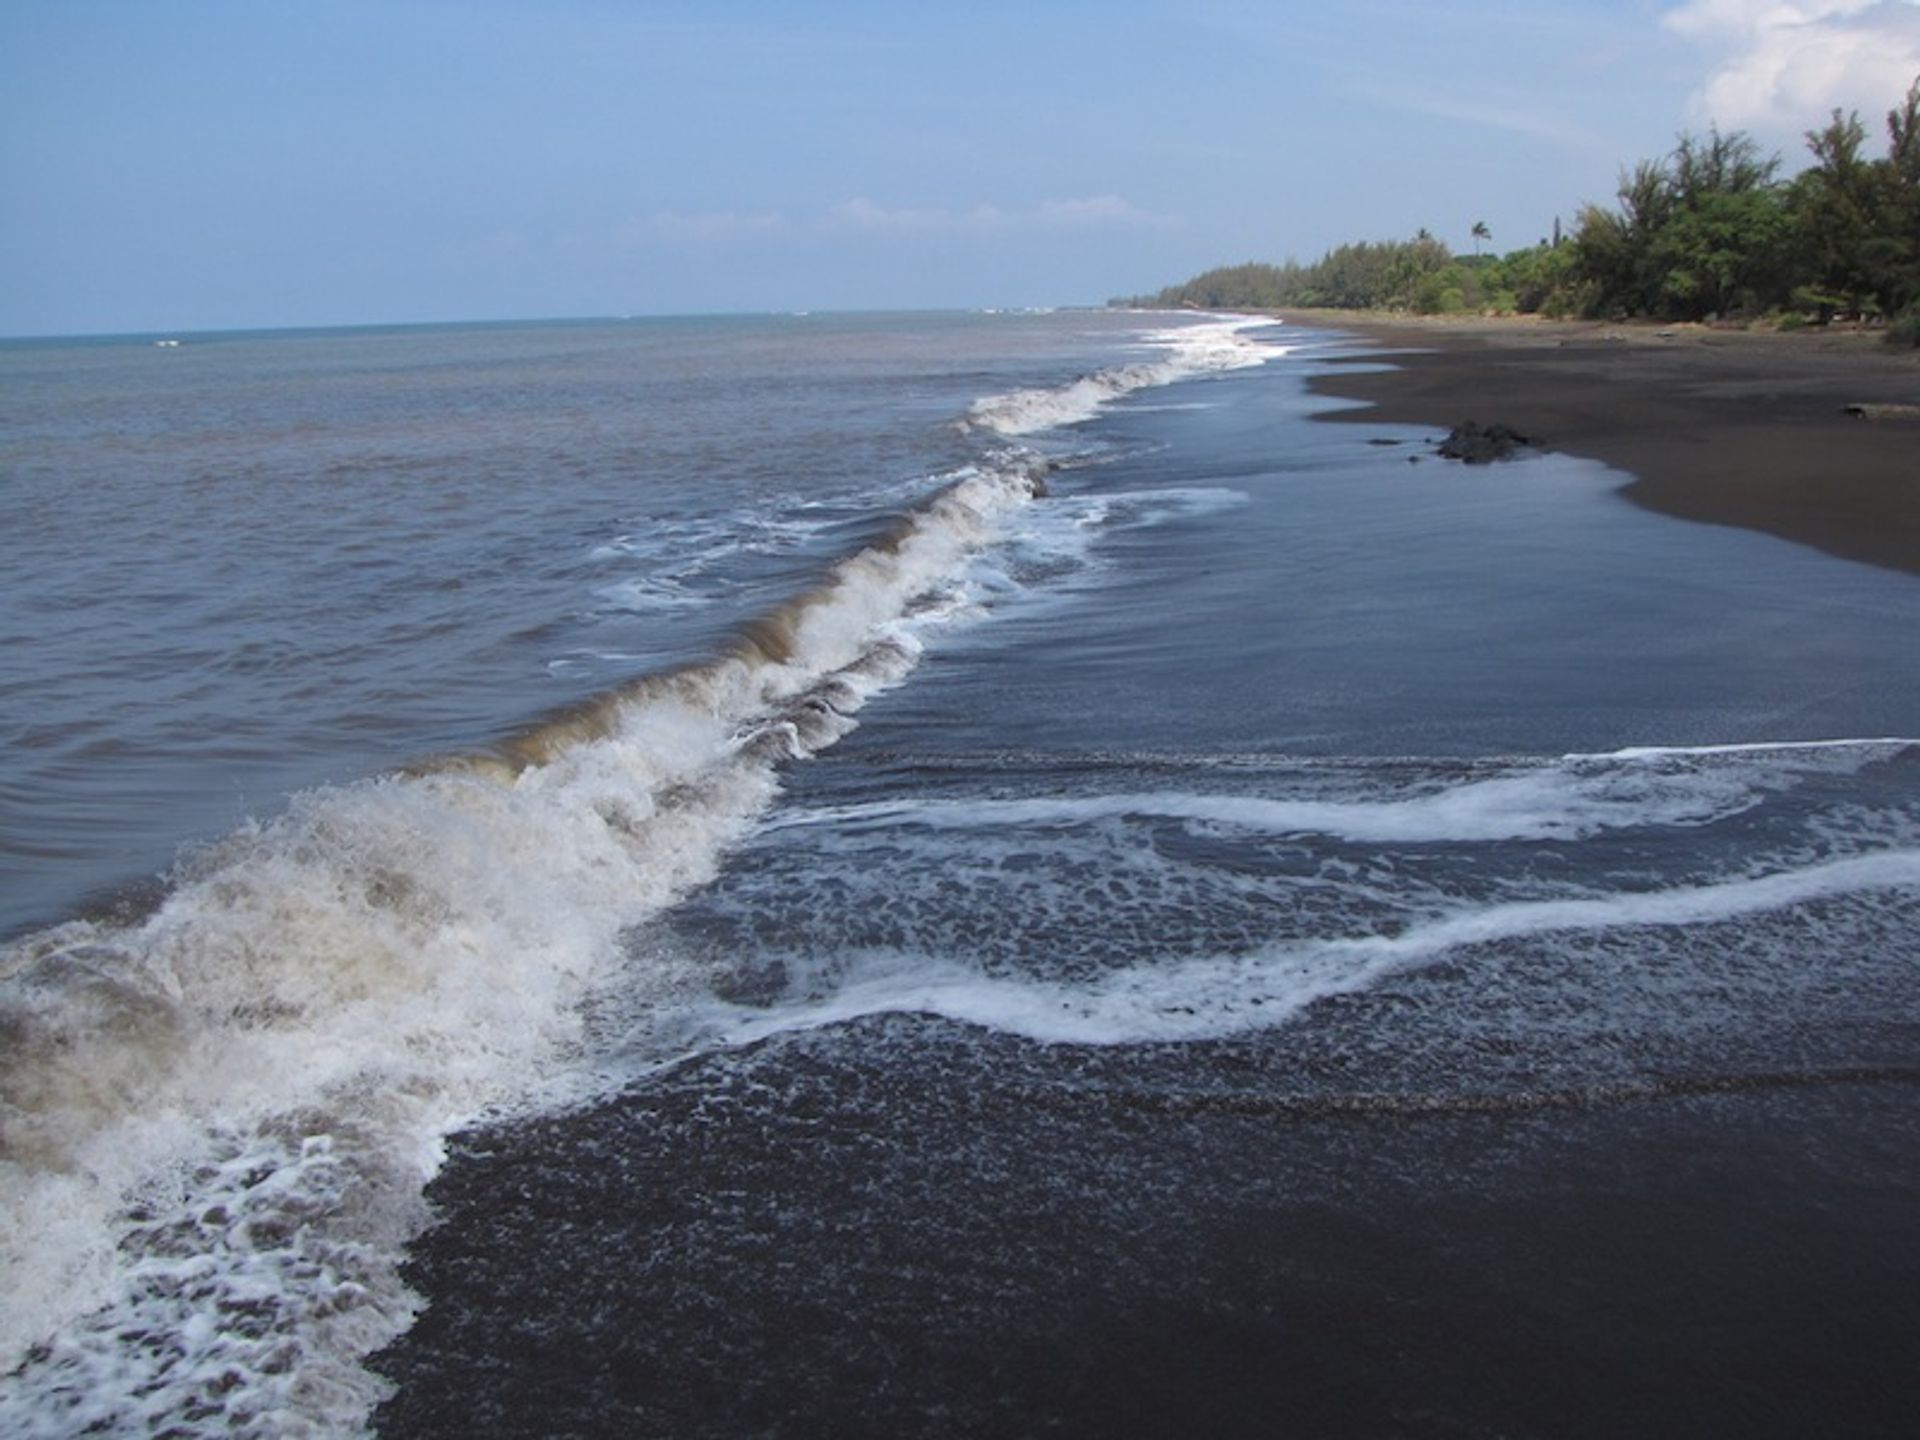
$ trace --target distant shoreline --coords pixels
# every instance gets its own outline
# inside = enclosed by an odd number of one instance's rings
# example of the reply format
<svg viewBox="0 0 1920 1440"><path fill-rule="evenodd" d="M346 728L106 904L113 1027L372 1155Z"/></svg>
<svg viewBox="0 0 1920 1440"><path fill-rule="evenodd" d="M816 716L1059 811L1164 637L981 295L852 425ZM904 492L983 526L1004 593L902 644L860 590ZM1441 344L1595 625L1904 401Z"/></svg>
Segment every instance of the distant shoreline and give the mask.
<svg viewBox="0 0 1920 1440"><path fill-rule="evenodd" d="M1888 349L1875 333L1854 330L1744 331L1705 326L1546 320L1533 317L1419 317L1362 312L1272 311L1278 319L1356 334L1373 345L1310 383L1316 393L1369 402L1369 408L1334 412L1319 418L1345 424L1405 423L1445 428L1470 420L1511 425L1551 450L1597 459L1634 477L1620 492L1633 503L1673 517L1758 530L1853 560L1920 575L1920 407L1920 396L1920 352ZM1851 405L1869 407L1870 419L1847 413ZM1392 371L1361 370L1384 361Z"/></svg>

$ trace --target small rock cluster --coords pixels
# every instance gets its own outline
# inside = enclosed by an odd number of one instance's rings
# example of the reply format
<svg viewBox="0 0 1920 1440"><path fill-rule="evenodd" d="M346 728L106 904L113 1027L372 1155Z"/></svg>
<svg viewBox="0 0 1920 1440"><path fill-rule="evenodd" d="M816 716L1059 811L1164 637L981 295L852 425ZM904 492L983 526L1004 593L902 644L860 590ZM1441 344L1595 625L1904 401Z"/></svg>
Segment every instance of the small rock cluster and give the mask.
<svg viewBox="0 0 1920 1440"><path fill-rule="evenodd" d="M1532 438L1507 425L1498 423L1484 426L1471 419L1453 429L1437 448L1440 457L1460 460L1468 464L1484 464L1511 459L1520 450L1536 444Z"/></svg>

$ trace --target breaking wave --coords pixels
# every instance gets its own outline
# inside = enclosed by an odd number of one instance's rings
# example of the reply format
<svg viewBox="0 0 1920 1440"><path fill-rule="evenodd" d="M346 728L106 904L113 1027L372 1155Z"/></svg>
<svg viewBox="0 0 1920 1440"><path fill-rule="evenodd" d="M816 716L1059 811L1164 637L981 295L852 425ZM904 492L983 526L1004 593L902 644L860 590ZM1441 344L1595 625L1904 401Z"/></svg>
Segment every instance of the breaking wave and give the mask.
<svg viewBox="0 0 1920 1440"><path fill-rule="evenodd" d="M71 921L0 950L0 1367L0 1430L10 1434L131 1433L335 1434L360 1428L386 1387L359 1362L410 1325L417 1302L398 1274L405 1245L427 1220L422 1192L441 1161L441 1136L481 1113L557 1093L582 1051L589 1002L612 986L626 1005L668 1004L702 983L655 956L636 966L624 936L715 876L725 851L751 832L778 791L780 769L849 733L866 701L913 670L931 630L982 611L968 576L1058 463L1010 448L949 476L883 538L834 565L817 586L747 623L711 658L642 677L544 717L481 752L426 761L407 771L297 795L283 814L184 857L156 909L136 922ZM1179 358L1125 384L1164 383L1205 367L1195 357L1234 345L1231 326L1212 339L1157 338ZM658 605L676 597L622 592L602 597L614 605ZM1031 392L1027 419L1006 432L1042 425L1042 392ZM733 542L699 532L694 551ZM1061 388L1060 414L1081 404Z"/></svg>
<svg viewBox="0 0 1920 1440"><path fill-rule="evenodd" d="M1022 390L981 399L972 406L968 419L973 426L1005 436L1022 436L1091 419L1112 402L1143 389L1162 386L1204 374L1258 366L1289 352L1286 347L1253 339L1249 331L1274 327L1278 322L1266 317L1236 317L1150 333L1145 340L1165 352L1157 359L1101 370L1063 386Z"/></svg>
<svg viewBox="0 0 1920 1440"><path fill-rule="evenodd" d="M0 1235L8 1295L0 1354L30 1361L25 1379L0 1396L0 1428L16 1433L219 1423L243 1433L352 1426L381 1393L356 1360L409 1323L413 1302L394 1271L448 1126L511 1097L579 1040L579 1005L619 962L621 931L701 884L776 793L778 767L844 736L867 700L913 668L943 587L1036 487L1030 464L963 473L888 539L841 562L821 586L744 627L721 656L571 706L482 753L296 798L287 812L188 858L159 909L136 926L77 921L25 939L0 956L1 1180L8 1198Z"/></svg>

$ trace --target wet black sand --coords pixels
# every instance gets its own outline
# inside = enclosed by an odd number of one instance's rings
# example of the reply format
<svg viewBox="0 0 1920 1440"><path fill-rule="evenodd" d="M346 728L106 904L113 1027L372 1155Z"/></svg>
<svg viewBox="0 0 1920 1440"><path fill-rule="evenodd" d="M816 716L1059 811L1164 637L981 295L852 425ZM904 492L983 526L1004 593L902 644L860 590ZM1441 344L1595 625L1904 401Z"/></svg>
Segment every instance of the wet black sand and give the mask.
<svg viewBox="0 0 1920 1440"><path fill-rule="evenodd" d="M1313 1007L1298 1025L1233 1042L1113 1050L1039 1046L915 1017L881 1017L704 1060L581 1113L467 1135L431 1195L443 1221L419 1246L413 1277L432 1307L378 1367L402 1387L376 1419L393 1436L1148 1436L1517 1437L1906 1435L1920 1391L1912 1343L1920 1313L1920 1110L1898 965L1863 980L1856 1027L1785 1020L1700 1066L1646 1026L1608 1029L1602 1044L1553 1042L1520 1014L1511 1038L1446 1039L1421 1017L1477 983L1453 966Z"/></svg>
<svg viewBox="0 0 1920 1440"><path fill-rule="evenodd" d="M1326 417L1350 423L1406 422L1450 428L1467 420L1512 425L1551 449L1598 459L1635 477L1622 492L1637 504L1678 518L1755 529L1869 563L1920 574L1920 352L1894 350L1866 333L1775 332L1489 318L1434 322L1301 311L1301 321L1344 328L1374 340L1395 370L1334 373L1315 382L1324 393L1368 401L1372 407ZM1852 405L1867 406L1872 420L1848 412Z"/></svg>

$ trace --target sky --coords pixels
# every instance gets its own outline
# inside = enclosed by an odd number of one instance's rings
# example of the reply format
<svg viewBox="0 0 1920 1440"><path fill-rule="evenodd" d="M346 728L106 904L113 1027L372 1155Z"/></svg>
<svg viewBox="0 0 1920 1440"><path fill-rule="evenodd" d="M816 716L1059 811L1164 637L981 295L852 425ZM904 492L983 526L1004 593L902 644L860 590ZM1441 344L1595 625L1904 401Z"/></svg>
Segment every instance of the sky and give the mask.
<svg viewBox="0 0 1920 1440"><path fill-rule="evenodd" d="M1805 132L1836 107L1859 110L1881 154L1884 115L1920 72L1920 0L1342 0L968 0L964 5L885 0L0 0L0 336L647 314L1097 304L1239 260L1312 260L1335 244L1432 232L1464 253L1482 221L1499 251L1534 243L1588 202L1611 203L1622 166L1667 153L1681 131L1745 129L1799 169Z"/></svg>

